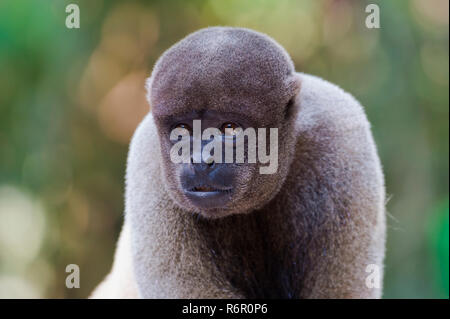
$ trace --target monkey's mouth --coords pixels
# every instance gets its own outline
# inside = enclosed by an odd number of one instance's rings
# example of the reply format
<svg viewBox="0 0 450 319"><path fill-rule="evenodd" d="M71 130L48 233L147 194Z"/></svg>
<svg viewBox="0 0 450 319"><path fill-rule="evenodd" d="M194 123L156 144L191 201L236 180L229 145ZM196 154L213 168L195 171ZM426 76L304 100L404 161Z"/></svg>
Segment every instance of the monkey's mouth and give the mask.
<svg viewBox="0 0 450 319"><path fill-rule="evenodd" d="M205 193L212 193L216 192L223 193L230 193L232 189L231 188L219 189L209 186L198 186L190 189L189 192L200 193L198 192Z"/></svg>
<svg viewBox="0 0 450 319"><path fill-rule="evenodd" d="M233 189L231 188L218 188L213 186L205 185L200 186L196 186L185 190L185 194L189 201L196 206L200 208L205 209L224 207L230 201Z"/></svg>

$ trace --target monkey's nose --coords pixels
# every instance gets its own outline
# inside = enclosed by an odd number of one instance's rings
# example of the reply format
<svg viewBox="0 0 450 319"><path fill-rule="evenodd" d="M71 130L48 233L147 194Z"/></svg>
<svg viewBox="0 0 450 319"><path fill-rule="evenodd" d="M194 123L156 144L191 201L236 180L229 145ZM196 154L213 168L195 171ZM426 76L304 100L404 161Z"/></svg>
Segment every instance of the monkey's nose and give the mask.
<svg viewBox="0 0 450 319"><path fill-rule="evenodd" d="M207 174L213 170L214 170L215 166L215 162L212 160L208 162L201 161L203 162L199 163L195 163L191 162L191 166L192 165L195 172L198 173Z"/></svg>
<svg viewBox="0 0 450 319"><path fill-rule="evenodd" d="M212 170L215 166L215 163L214 158L210 153L206 156L202 156L201 152L194 152L192 157L191 155L191 165L193 165L195 171L200 172L204 172ZM195 157L195 162L194 160Z"/></svg>

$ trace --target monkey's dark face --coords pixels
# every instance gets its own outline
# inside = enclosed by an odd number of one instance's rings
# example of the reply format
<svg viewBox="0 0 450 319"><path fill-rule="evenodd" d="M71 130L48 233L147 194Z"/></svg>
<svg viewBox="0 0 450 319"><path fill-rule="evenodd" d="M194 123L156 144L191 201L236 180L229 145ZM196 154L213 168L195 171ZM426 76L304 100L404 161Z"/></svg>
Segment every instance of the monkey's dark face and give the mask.
<svg viewBox="0 0 450 319"><path fill-rule="evenodd" d="M274 197L280 188L287 174L290 163L290 152L293 148L292 137L292 119L284 120L278 123L274 121L269 127L280 131L275 145L269 145L275 141L269 136L271 132L254 118L248 114L218 111L213 108L205 109L197 111L192 111L178 115L170 114L163 116L153 116L157 125L161 148L162 164L162 173L169 196L181 207L190 211L198 213L208 218L216 218L238 213L246 213L263 206ZM266 129L265 134L266 145L264 153L268 155L273 152L273 146L277 147L275 171L267 174L261 173L261 168L266 168L270 166L270 162L261 163L259 156L260 139L261 135L256 133L256 149L252 149L250 139L243 133L253 129L257 132L261 129ZM187 154L183 162L175 161L173 155L179 156L183 153L182 149L175 148L176 144L182 143L184 138ZM205 130L215 130L219 134L214 136L205 135ZM214 144L215 140L222 147L209 150L208 145ZM241 151L243 161L239 161L239 146ZM251 160L251 152L254 152L256 161ZM227 152L233 155L227 160ZM201 135L195 132L200 129ZM281 110L289 106L283 105ZM239 144L241 137L244 142Z"/></svg>
<svg viewBox="0 0 450 319"><path fill-rule="evenodd" d="M166 178L172 197L185 208L202 214L210 218L219 217L242 210L242 202L248 195L248 188L257 173L257 166L244 163L236 163L236 139L235 132L253 127L255 123L244 115L226 112L220 112L213 110L193 111L179 116L172 115L162 118L157 118L162 154L164 158ZM220 157L224 160L226 151L225 143L231 142L233 155L232 162L228 163L211 159L205 159L204 150L212 142L214 137L198 140L199 147L196 151L194 144L196 137L194 133L195 120L200 121L202 133L207 129L217 129L221 133L218 137L222 146ZM183 163L174 163L170 156L170 151L184 136L180 136L176 139L171 139L171 133L177 128L183 130L189 140L189 159ZM248 153L244 153L246 159ZM218 151L214 149L213 153Z"/></svg>

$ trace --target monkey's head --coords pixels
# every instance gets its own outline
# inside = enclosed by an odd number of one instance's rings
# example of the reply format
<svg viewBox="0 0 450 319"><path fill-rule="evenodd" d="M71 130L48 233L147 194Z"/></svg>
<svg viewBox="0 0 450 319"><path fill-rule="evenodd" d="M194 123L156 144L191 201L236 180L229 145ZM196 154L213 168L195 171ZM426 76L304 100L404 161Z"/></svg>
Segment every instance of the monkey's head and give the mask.
<svg viewBox="0 0 450 319"><path fill-rule="evenodd" d="M152 75L147 82L148 97L159 135L162 163L161 171L168 194L179 206L208 218L216 218L238 213L245 213L261 207L269 202L280 189L288 173L295 146L295 122L299 105L300 81L290 58L283 48L267 36L247 29L224 27L215 27L201 30L188 36L167 50L156 63ZM205 157L205 148L213 140L196 135L194 125L201 123L201 131L212 128L218 138L223 142L222 149L216 148ZM171 155L174 145L184 138L188 141L189 151L188 160L181 163L175 163ZM244 162L237 160L237 135L244 134ZM256 154L251 155L249 135L241 131L251 128L256 134ZM225 141L231 141L232 161L225 160ZM268 161L263 155L268 155L276 149L269 147L274 138L278 153ZM270 139L271 128L276 128L278 135ZM182 133L171 139L171 134L175 128ZM223 155L221 162L216 156L210 159L209 155ZM266 137L266 147L261 142L262 136ZM274 168L272 172L266 172L269 165Z"/></svg>

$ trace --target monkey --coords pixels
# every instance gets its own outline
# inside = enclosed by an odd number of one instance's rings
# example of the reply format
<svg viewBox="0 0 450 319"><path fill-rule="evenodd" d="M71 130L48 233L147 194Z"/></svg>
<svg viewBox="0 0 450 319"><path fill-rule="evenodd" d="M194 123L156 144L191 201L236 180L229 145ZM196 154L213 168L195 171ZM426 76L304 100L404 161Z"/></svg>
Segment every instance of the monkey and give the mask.
<svg viewBox="0 0 450 319"><path fill-rule="evenodd" d="M385 249L385 188L382 168L368 120L361 105L354 97L337 86L318 77L295 71L294 63L283 47L267 35L249 29L233 27L209 27L192 33L171 47L158 59L146 84L147 96L151 109L136 130L131 142L127 161L124 223L111 272L90 297L95 298L313 298L380 298L382 294L383 265ZM206 127L217 128L226 138L226 128L278 128L278 167L274 174L260 174L261 163L221 163L192 160L193 154L186 163L173 163L169 154L174 144L169 134L175 127L190 133L194 120L201 120Z"/></svg>

